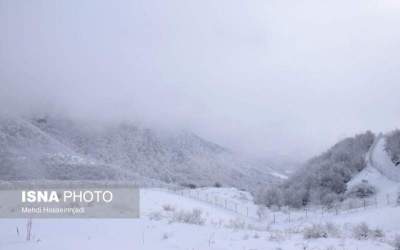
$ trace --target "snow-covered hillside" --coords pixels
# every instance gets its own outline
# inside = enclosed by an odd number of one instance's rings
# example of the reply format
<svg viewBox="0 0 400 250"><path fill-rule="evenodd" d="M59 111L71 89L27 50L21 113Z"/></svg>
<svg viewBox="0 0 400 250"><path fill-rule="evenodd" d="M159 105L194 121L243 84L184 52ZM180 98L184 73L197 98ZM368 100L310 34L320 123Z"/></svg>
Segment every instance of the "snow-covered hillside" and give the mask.
<svg viewBox="0 0 400 250"><path fill-rule="evenodd" d="M389 156L385 150L385 138L383 135L379 135L370 149L366 157L367 167L351 180L348 184L348 190L351 190L352 187L359 184L363 182L367 182L371 185L377 189L377 199L382 202L386 200L391 197L395 197L400 191L400 167L394 165Z"/></svg>
<svg viewBox="0 0 400 250"><path fill-rule="evenodd" d="M141 215L140 219L118 220L109 219L77 220L33 220L32 240L28 243L25 238L26 220L0 220L0 250L51 250L55 249L62 250L78 249L93 250L119 249L168 250L204 249L227 250L235 250L252 249L256 250L271 249L294 250L304 249L393 250L393 240L396 234L400 233L400 207L387 206L379 208L374 207L339 214L329 213L323 214L317 213L312 216L292 221L278 220L274 223L269 220L261 220L236 214L229 210L214 206L211 202L198 201L197 199L179 195L163 189L142 189L141 194ZM212 195L235 201L241 206L251 206L251 196L235 189L210 189L204 188L194 191L199 192L201 196ZM370 235L365 238L359 238L354 234L360 222L366 222L372 233L377 228L382 230L382 235ZM305 238L312 225L324 225L329 222L329 235L317 237ZM199 220L184 220L190 218L181 215L193 215L194 210L200 211ZM267 210L265 216L271 216L274 212ZM294 217L303 211L292 211ZM276 217L288 214L276 212Z"/></svg>
<svg viewBox="0 0 400 250"><path fill-rule="evenodd" d="M234 186L251 190L274 181L285 180L287 176L275 169L264 167L256 162L243 159L226 149L188 132L164 132L127 124L112 125L108 127L96 128L74 121L57 118L29 119L2 117L0 121L0 179L10 180L19 179L66 179L127 180L138 183L142 187L160 187L141 189L141 215L139 219L41 220L33 220L33 238L26 242L26 219L0 219L0 250L94 249L99 250L113 249L174 250L203 249L228 250L258 250L267 249L296 250L301 249L394 250L395 239L400 233L400 207L396 202L399 186L399 168L392 163L384 148L385 142L384 137L378 136L365 157L367 166L347 183L347 189L366 181L377 189L375 203L347 207L348 200L330 207L311 206L294 209L283 207L279 210L257 206L250 192L231 187L221 188L206 187L191 189L179 189L177 184L213 185L217 182L227 186ZM162 187L167 183L171 183L168 189ZM370 144L360 143L368 149Z"/></svg>
<svg viewBox="0 0 400 250"><path fill-rule="evenodd" d="M254 190L260 186L281 180L277 176L276 171L255 161L249 160L211 142L207 141L192 133L183 131L176 132L155 130L138 126L128 123L97 127L84 122L80 122L65 118L53 117L26 119L7 116L0 116L0 179L4 180L23 179L49 179L134 180L141 183L146 179L158 180L167 183L211 186L218 182L223 185L233 186L250 190Z"/></svg>

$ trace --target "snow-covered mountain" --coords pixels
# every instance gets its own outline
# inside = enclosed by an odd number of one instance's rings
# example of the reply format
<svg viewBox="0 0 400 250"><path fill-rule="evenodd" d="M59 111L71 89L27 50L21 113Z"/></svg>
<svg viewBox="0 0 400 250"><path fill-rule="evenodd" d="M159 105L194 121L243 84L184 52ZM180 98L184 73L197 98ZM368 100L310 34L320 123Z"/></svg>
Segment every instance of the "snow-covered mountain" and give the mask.
<svg viewBox="0 0 400 250"><path fill-rule="evenodd" d="M0 179L136 179L141 177L161 181L165 183L202 185L213 185L217 183L253 190L258 187L278 180L276 171L254 161L248 160L216 144L203 139L192 133L184 131L175 132L150 129L130 123L124 123L98 127L87 123L65 118L56 117L34 118L30 119L2 116L0 120Z"/></svg>

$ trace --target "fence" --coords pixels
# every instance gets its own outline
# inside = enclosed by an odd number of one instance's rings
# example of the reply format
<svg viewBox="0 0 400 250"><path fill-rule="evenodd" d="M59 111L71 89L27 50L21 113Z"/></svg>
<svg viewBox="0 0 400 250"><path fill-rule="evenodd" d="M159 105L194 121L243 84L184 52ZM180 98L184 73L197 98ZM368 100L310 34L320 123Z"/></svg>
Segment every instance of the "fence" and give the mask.
<svg viewBox="0 0 400 250"><path fill-rule="evenodd" d="M302 209L294 209L284 208L274 212L272 212L272 216L271 223L284 222L289 223L297 221L303 221L305 222L313 218L319 218L333 216L337 216L343 214L356 213L365 210L373 208L377 208L385 206L398 206L397 194L388 195L383 199L372 198L368 199L348 199L342 202L334 204L330 206L320 206L306 207Z"/></svg>
<svg viewBox="0 0 400 250"><path fill-rule="evenodd" d="M250 218L256 219L256 217L252 216L253 208L255 205L251 204L247 205L237 202L227 198L225 198L212 194L200 192L200 190L192 189L182 189L178 190L170 190L174 193L178 195L194 199L198 201L204 202L220 208L234 213L238 215L243 216Z"/></svg>
<svg viewBox="0 0 400 250"><path fill-rule="evenodd" d="M355 213L363 210L385 206L394 206L398 205L398 193L388 194L383 197L378 198L352 199L348 199L343 202L337 203L330 206L312 206L299 209L292 209L287 207L283 207L274 209L270 209L252 204L248 204L240 203L230 199L203 192L195 189L182 189L180 190L169 190L175 194L200 201L205 202L209 204L231 212L237 215L249 219L261 221L273 224L280 223L305 222L313 218L319 218L327 216L335 216L346 213Z"/></svg>

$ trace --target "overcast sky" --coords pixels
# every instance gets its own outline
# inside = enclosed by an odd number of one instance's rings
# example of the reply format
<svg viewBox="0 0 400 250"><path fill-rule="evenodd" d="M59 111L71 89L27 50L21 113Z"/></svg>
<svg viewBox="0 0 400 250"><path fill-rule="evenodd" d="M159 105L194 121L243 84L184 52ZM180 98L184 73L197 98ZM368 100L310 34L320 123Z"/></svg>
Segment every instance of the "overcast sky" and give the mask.
<svg viewBox="0 0 400 250"><path fill-rule="evenodd" d="M157 126L189 129L211 140L234 149L261 156L292 154L303 158L326 149L337 140L369 129L376 132L394 129L400 125L400 2L396 0L339 0L331 1L309 0L210 0L188 1L179 0L105 1L94 0L32 1L0 0L0 108L17 112L67 112L78 116L103 119L140 121Z"/></svg>

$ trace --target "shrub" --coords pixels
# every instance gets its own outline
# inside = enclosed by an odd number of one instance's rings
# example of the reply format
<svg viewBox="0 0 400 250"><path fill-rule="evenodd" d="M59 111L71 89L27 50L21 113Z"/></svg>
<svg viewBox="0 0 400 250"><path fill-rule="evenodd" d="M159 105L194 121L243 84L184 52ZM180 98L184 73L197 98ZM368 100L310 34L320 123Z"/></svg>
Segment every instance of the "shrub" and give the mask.
<svg viewBox="0 0 400 250"><path fill-rule="evenodd" d="M346 209L355 209L363 207L363 201L361 199L357 198L350 198L345 200L344 200L341 206Z"/></svg>
<svg viewBox="0 0 400 250"><path fill-rule="evenodd" d="M176 222L189 224L202 225L205 223L205 219L202 216L202 211L199 209L194 209L191 211L184 211L174 212L174 213L170 222Z"/></svg>
<svg viewBox="0 0 400 250"><path fill-rule="evenodd" d="M308 227L304 229L303 233L303 237L306 239L326 238L328 237L328 233L326 230L326 228L321 225L313 225L310 227Z"/></svg>
<svg viewBox="0 0 400 250"><path fill-rule="evenodd" d="M397 196L397 201L396 202L399 207L400 205L400 191Z"/></svg>
<svg viewBox="0 0 400 250"><path fill-rule="evenodd" d="M317 224L315 224L309 227L304 228L303 233L303 237L306 239L327 238L330 237L339 237L340 233L340 231L338 227L332 223L326 223L325 225Z"/></svg>
<svg viewBox="0 0 400 250"><path fill-rule="evenodd" d="M366 223L365 224L364 222L357 225L353 228L353 237L359 240L364 240L368 238L370 236L371 232L371 231Z"/></svg>
<svg viewBox="0 0 400 250"><path fill-rule="evenodd" d="M162 212L153 212L149 214L149 219L152 220L158 221L163 219L163 217L161 213Z"/></svg>
<svg viewBox="0 0 400 250"><path fill-rule="evenodd" d="M181 184L181 186L191 189L196 189L197 187L195 184L191 183L185 183Z"/></svg>
<svg viewBox="0 0 400 250"><path fill-rule="evenodd" d="M246 226L245 222L242 219L238 218L234 218L236 219L232 219L228 222L230 223L225 227L230 228L236 230L241 230L245 228Z"/></svg>
<svg viewBox="0 0 400 250"><path fill-rule="evenodd" d="M260 220L264 220L267 216L267 211L266 207L262 206L258 206L257 211L257 215L259 219Z"/></svg>
<svg viewBox="0 0 400 250"><path fill-rule="evenodd" d="M370 238L382 238L385 236L384 231L378 228L374 229L370 229L368 225L364 222L353 227L353 237L359 240L364 240Z"/></svg>
<svg viewBox="0 0 400 250"><path fill-rule="evenodd" d="M214 185L214 187L218 188L222 187L222 184L218 182L217 181Z"/></svg>
<svg viewBox="0 0 400 250"><path fill-rule="evenodd" d="M324 191L326 192L321 192L319 198L314 200L312 199L310 200L315 202L314 203L325 206L329 208L333 208L335 205L336 204L342 200L343 200L343 195L341 194L334 193L330 192L327 190Z"/></svg>
<svg viewBox="0 0 400 250"><path fill-rule="evenodd" d="M277 230L273 230L275 231L271 231L269 236L268 239L270 241L281 241L285 240L286 236L283 231Z"/></svg>
<svg viewBox="0 0 400 250"><path fill-rule="evenodd" d="M169 233L165 233L162 235L162 239L165 240L169 239L171 236L171 234Z"/></svg>
<svg viewBox="0 0 400 250"><path fill-rule="evenodd" d="M270 187L270 188L259 191L257 195L257 202L258 202L268 207L275 206L280 206L282 202L282 196L281 192L278 187Z"/></svg>
<svg viewBox="0 0 400 250"><path fill-rule="evenodd" d="M340 231L339 229L335 224L331 223L326 223L325 225L326 231L330 237L339 237L340 235Z"/></svg>
<svg viewBox="0 0 400 250"><path fill-rule="evenodd" d="M388 153L391 159L394 163L398 163L400 160L400 130L395 130L386 136L386 140L385 149Z"/></svg>
<svg viewBox="0 0 400 250"><path fill-rule="evenodd" d="M373 196L375 193L376 195L376 188L367 182L363 182L354 186L349 190L348 195L350 197L363 198L367 198Z"/></svg>
<svg viewBox="0 0 400 250"><path fill-rule="evenodd" d="M164 206L162 207L164 211L169 212L175 211L175 207L169 204L164 204L166 205L162 205Z"/></svg>
<svg viewBox="0 0 400 250"><path fill-rule="evenodd" d="M385 237L385 233L381 229L377 228L377 229L371 231L373 232L371 232L373 237L376 238L381 238Z"/></svg>

